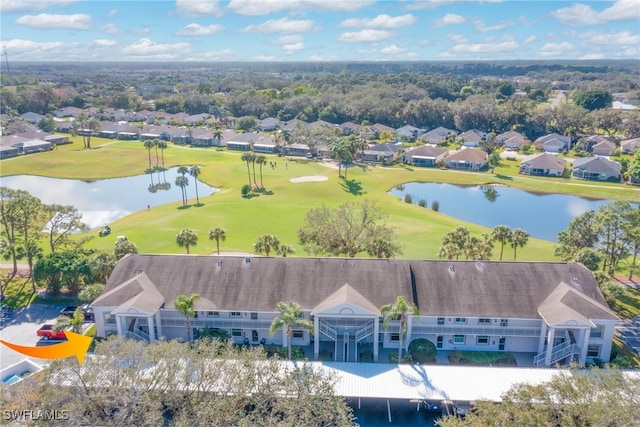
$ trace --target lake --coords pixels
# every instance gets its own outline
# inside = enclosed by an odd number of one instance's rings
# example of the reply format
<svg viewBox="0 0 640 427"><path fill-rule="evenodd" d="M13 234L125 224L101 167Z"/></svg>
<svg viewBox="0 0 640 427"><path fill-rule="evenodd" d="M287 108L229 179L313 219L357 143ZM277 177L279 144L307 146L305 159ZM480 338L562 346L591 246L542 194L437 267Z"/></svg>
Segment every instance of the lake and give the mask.
<svg viewBox="0 0 640 427"><path fill-rule="evenodd" d="M175 180L178 175L177 168L172 168L165 171L158 171L153 173L129 177L88 181L50 178L30 175L9 176L1 178L1 185L13 189L25 190L46 204L72 205L82 213L85 224L93 229L109 223L137 211L172 202L182 203L181 188L175 185ZM198 193L201 198L210 195L219 190L198 181ZM195 186L193 177L187 174L189 181L187 188L189 203L195 203Z"/></svg>
<svg viewBox="0 0 640 427"><path fill-rule="evenodd" d="M599 206L609 203L612 200L595 200L569 195L534 193L513 188L494 185L486 186L462 186L439 183L423 183L413 182L404 184L393 189L388 193L404 199L405 194L411 195L413 204L419 204L421 199L426 201L426 205L430 210L434 201L439 202L439 212L452 217L491 228L501 225L506 225L513 229L520 228L526 231L531 237L557 242L557 233L567 228L572 219L589 210L597 210Z"/></svg>

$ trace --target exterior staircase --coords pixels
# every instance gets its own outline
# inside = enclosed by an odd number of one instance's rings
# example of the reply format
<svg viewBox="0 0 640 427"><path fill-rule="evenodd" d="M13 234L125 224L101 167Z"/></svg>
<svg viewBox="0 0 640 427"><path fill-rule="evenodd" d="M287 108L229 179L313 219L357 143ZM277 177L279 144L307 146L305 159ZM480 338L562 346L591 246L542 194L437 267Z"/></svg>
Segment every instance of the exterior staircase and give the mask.
<svg viewBox="0 0 640 427"><path fill-rule="evenodd" d="M559 361L564 359L569 356L576 354L580 354L581 349L577 344L573 344L567 341L560 344L552 348L551 351L550 366ZM534 365L537 367L545 366L545 362L547 351L545 351L535 356L534 361Z"/></svg>

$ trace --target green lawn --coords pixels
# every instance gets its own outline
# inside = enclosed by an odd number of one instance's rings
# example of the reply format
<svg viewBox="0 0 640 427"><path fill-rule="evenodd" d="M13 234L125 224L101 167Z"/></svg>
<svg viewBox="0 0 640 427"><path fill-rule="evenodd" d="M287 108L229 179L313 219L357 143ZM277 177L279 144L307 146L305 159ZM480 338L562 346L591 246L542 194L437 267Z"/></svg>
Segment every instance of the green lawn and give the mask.
<svg viewBox="0 0 640 427"><path fill-rule="evenodd" d="M246 164L240 160L240 153L220 151L215 148L189 148L170 144L164 153L166 167L198 164L202 169L201 180L221 190L217 194L200 198L201 206L195 206L195 190L192 182L188 189L190 207L182 209L180 201L137 212L111 224L113 232L110 237L98 238L96 229L88 233L96 238L87 243L89 247L112 250L115 235L125 235L139 247L140 252L155 253L180 253L184 251L175 244L175 235L184 228L193 228L199 236L199 244L191 249L191 253L207 254L215 251L215 242L208 240L208 230L219 225L227 231L227 240L221 243L221 250L251 251L256 238L267 233L277 235L282 242L294 246L299 256L305 255L297 240L296 231L303 224L306 211L323 203L332 206L367 198L376 201L389 215L387 222L396 228L403 250L402 258L436 258L442 236L458 225L463 224L476 234L487 232L486 228L466 223L422 207L407 204L385 193L398 184L414 181L477 184L499 183L531 191L565 193L597 198L617 198L637 201L637 189L620 184L578 182L560 178L540 178L517 175L518 161L505 161L492 173L455 172L446 170L400 166L390 167L356 167L348 170L348 182L339 179L337 170L306 160L268 156L268 161L277 161L278 167L274 170L267 165L263 170L265 188L273 193L246 199L241 197L239 188L248 181ZM62 146L51 152L21 157L2 161L0 175L31 174L62 178L95 179L137 175L145 172L149 164L148 152L139 141L116 141L92 137L92 150L83 150L81 138L73 138L74 144ZM554 261L553 243L532 238L526 248L518 250L518 260ZM289 178L309 175L325 175L329 180L321 182L290 183ZM512 259L512 250L505 247L505 259ZM151 150L152 165L156 163L155 150Z"/></svg>

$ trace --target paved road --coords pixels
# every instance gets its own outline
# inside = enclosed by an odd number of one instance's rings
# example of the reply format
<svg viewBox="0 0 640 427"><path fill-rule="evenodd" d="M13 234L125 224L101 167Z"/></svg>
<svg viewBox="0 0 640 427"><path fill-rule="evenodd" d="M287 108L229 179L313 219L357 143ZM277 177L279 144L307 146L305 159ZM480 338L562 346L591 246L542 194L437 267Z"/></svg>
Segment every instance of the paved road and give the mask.
<svg viewBox="0 0 640 427"><path fill-rule="evenodd" d="M34 346L39 344L39 339L35 333L44 323L52 323L65 305L32 304L27 307L16 311L11 314L9 318L1 319L0 324L0 339L16 344L28 346ZM7 367L20 361L26 357L3 345L0 345L0 369ZM30 358L36 364L42 366L48 364L48 360L44 359Z"/></svg>

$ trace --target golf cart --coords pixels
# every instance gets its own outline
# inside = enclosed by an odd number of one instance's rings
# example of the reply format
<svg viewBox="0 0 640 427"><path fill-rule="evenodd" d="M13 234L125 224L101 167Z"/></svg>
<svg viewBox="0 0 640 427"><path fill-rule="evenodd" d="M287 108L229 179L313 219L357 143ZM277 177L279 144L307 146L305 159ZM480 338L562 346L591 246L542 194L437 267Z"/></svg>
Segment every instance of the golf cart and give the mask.
<svg viewBox="0 0 640 427"><path fill-rule="evenodd" d="M101 237L109 235L111 232L110 226L106 225L99 231L99 236Z"/></svg>

